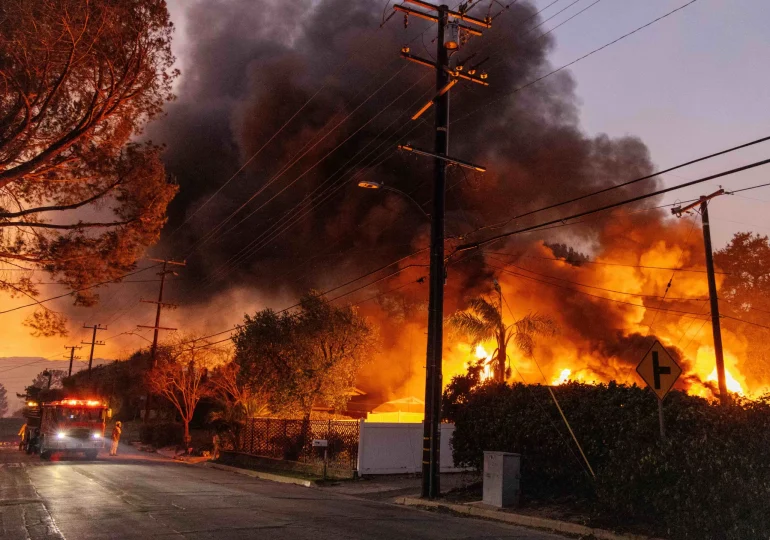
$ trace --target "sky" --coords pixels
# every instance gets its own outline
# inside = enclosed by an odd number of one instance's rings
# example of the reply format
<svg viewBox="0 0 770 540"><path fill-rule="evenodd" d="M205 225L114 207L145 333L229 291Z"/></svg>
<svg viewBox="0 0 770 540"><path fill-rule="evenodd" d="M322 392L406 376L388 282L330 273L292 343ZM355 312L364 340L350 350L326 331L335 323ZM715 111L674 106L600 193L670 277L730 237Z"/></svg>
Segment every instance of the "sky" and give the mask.
<svg viewBox="0 0 770 540"><path fill-rule="evenodd" d="M770 75L765 67L770 38L765 24L770 16L770 3L762 0L699 0L681 11L578 63L570 69L577 82L577 93L582 100L581 117L583 129L590 134L603 132L615 136L630 134L638 135L649 148L653 161L660 169L768 135L770 130ZM555 31L557 46L550 58L555 66L561 66L659 16L687 2L683 0L602 0L598 4ZM747 192L742 196L722 196L710 205L714 249L722 248L736 232L749 230L762 234L770 234L770 221L767 216L770 193L770 187ZM664 177L668 185L703 177L770 156L770 142L679 171ZM716 191L720 183L728 190L770 182L770 170L760 168L676 192L666 197L666 202L690 199ZM560 4L556 4L542 15L558 11ZM573 9L591 4L586 0L581 0ZM538 5L545 6L551 2L539 1Z"/></svg>
<svg viewBox="0 0 770 540"><path fill-rule="evenodd" d="M663 168L770 134L770 74L766 67L770 36L765 23L770 19L770 3L765 0L698 0L677 13L569 67L576 83L582 127L587 134L637 135L646 143L656 167ZM151 324L153 306L123 299L117 292L122 287L136 287L137 293L153 294L155 283L110 287L102 294L104 301L99 308L77 312L72 328L77 328L68 339L35 339L21 326L19 312L3 315L5 324L0 324L0 357L24 357L61 358L64 344L75 344L91 336L79 326L109 321L109 330L99 334L99 339L110 338L105 346L97 349L96 357L120 357L145 343L145 338L117 334L133 328L125 322L146 316L142 324ZM556 45L549 58L554 67L562 66L685 3L689 0L602 0L555 31ZM770 235L770 186L738 195L718 197L710 206L714 249L722 248L737 231L749 231ZM768 157L770 142L664 176L668 186L709 175ZM690 199L716 190L720 184L729 190L770 182L770 168L761 168L672 193L665 202ZM168 0L177 31L173 45L184 77L195 77L195 68L186 64L186 45L196 38L186 33L184 13L191 0ZM0 373L0 381L14 392L43 367L36 365ZM551 28L594 1L581 0L543 25L543 29ZM561 0L541 12L546 19L568 5L571 0ZM505 13L496 19L494 25L516 24ZM222 323L215 318L206 322L207 327L221 330ZM57 293L61 288L43 287L43 297ZM172 325L184 318L184 310L168 319ZM232 308L235 297L222 299L223 306ZM544 8L554 0L538 0L537 5ZM494 37L494 27L482 39ZM154 278L151 272L144 272L145 280ZM538 92L536 84L525 91ZM491 70L489 82L494 85L494 74ZM52 304L68 302L66 298ZM173 296L173 283L168 292Z"/></svg>

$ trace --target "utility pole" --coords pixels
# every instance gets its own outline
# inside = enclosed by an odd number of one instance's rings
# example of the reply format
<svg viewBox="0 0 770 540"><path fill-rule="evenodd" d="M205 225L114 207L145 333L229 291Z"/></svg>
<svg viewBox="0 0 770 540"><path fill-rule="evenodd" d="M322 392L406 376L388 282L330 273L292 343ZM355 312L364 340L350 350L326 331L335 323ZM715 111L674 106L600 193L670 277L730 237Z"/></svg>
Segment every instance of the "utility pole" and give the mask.
<svg viewBox="0 0 770 540"><path fill-rule="evenodd" d="M75 350L80 348L81 350L82 346L66 346L63 348L68 349L70 349L70 356L69 363L68 376L69 378L72 374L73 362L75 358L79 359L79 357L75 357Z"/></svg>
<svg viewBox="0 0 770 540"><path fill-rule="evenodd" d="M90 345L90 351L88 367L88 375L90 379L91 374L93 358L94 350L95 345L102 345L106 344L102 341L96 341L96 337L97 331L102 330L107 330L107 326L103 327L99 324L91 326L84 325L83 328L93 328L92 342L88 342L82 341L81 343L84 345Z"/></svg>
<svg viewBox="0 0 770 540"><path fill-rule="evenodd" d="M713 338L716 360L716 367L721 405L729 404L730 399L727 391L720 321L718 300L713 259L708 210L708 202L713 198L725 193L725 189L720 189L709 195L700 197L699 201L684 207L676 207L671 210L673 214L679 217L685 212L699 206L702 222L709 293Z"/></svg>
<svg viewBox="0 0 770 540"><path fill-rule="evenodd" d="M416 120L435 104L435 128L433 152L417 149L409 145L399 145L399 149L434 158L434 175L431 220L429 291L429 308L427 349L421 497L433 499L440 495L440 436L443 336L443 298L445 278L444 253L444 224L447 163L483 171L484 168L448 156L448 141L449 91L461 79L487 86L485 72L476 77L476 65L465 72L461 61L450 69L450 54L458 50L462 41L461 33L480 36L481 32L457 21L461 20L487 28L492 27L490 18L483 20L468 16L464 11L452 11L445 5L436 5L420 0L404 0L428 11L422 11L396 4L393 9L405 13L405 24L409 15L433 21L438 26L436 61L427 60L410 54L408 46L401 49L401 57L436 70L436 95L413 116L411 120Z"/></svg>
<svg viewBox="0 0 770 540"><path fill-rule="evenodd" d="M156 357L159 334L159 330L164 330L175 331L175 328L161 327L160 324L162 308L174 308L178 305L163 302L163 295L165 279L167 274L179 275L172 270L166 269L170 265L185 267L187 262L179 262L171 260L149 259L151 261L163 263L163 268L157 275L161 276L159 289L158 300L155 301L140 299L140 302L156 304L156 314L154 326L138 325L139 328L154 329L154 335L151 347L151 353L152 367L156 366L157 361Z"/></svg>
<svg viewBox="0 0 770 540"><path fill-rule="evenodd" d="M175 271L167 269L169 265L182 267L186 266L186 262L181 262L165 259L152 259L151 257L150 261L163 263L162 269L157 275L161 277L159 286L158 301L140 299L140 302L156 304L155 326L137 325L138 328L154 329L154 334L151 346L151 358L152 368L156 367L157 363L157 352L159 333L160 330L174 331L177 329L160 326L162 308L174 308L178 305L163 302L163 294L166 275L171 274L178 275ZM143 422L147 422L149 418L151 396L148 391L145 397L145 405Z"/></svg>

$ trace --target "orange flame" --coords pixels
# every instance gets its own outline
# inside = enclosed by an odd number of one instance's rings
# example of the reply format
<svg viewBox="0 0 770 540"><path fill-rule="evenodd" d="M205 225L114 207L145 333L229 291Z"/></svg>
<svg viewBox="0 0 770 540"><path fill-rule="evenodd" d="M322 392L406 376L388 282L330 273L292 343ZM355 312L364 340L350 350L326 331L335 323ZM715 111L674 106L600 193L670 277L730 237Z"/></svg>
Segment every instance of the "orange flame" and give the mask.
<svg viewBox="0 0 770 540"><path fill-rule="evenodd" d="M725 374L726 384L728 391L742 396L746 394L745 393L742 386L728 370L725 370ZM715 368L706 379L706 381L718 381L718 377L716 368Z"/></svg>
<svg viewBox="0 0 770 540"><path fill-rule="evenodd" d="M493 376L492 371L492 367L489 361L490 356L482 344L478 344L475 349L475 356L477 360L483 360L484 364L483 369L481 373L481 380L484 381L489 380Z"/></svg>
<svg viewBox="0 0 770 540"><path fill-rule="evenodd" d="M572 373L571 369L565 367L560 373L559 377L553 379L551 384L555 386L563 384L569 380Z"/></svg>

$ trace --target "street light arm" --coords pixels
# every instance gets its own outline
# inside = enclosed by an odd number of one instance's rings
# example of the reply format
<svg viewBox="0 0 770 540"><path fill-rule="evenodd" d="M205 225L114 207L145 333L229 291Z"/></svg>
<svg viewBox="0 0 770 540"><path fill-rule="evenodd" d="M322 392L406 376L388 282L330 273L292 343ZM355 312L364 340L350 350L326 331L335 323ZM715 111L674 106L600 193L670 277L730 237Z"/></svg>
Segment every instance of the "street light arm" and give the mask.
<svg viewBox="0 0 770 540"><path fill-rule="evenodd" d="M397 193L410 201L419 209L423 216L425 216L430 222L430 216L423 208L415 199L405 192L400 190L383 184L381 187L382 189Z"/></svg>

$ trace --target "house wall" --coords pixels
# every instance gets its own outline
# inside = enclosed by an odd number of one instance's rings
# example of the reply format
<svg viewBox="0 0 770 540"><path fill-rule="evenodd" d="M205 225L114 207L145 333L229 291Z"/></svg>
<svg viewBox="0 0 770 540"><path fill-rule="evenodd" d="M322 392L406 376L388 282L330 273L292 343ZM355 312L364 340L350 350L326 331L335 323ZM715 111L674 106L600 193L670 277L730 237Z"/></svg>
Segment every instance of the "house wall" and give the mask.
<svg viewBox="0 0 770 540"><path fill-rule="evenodd" d="M358 475L396 474L421 473L423 428L423 423L372 423L361 420L358 455ZM468 469L454 467L450 442L455 428L454 424L441 424L440 472L460 472Z"/></svg>

